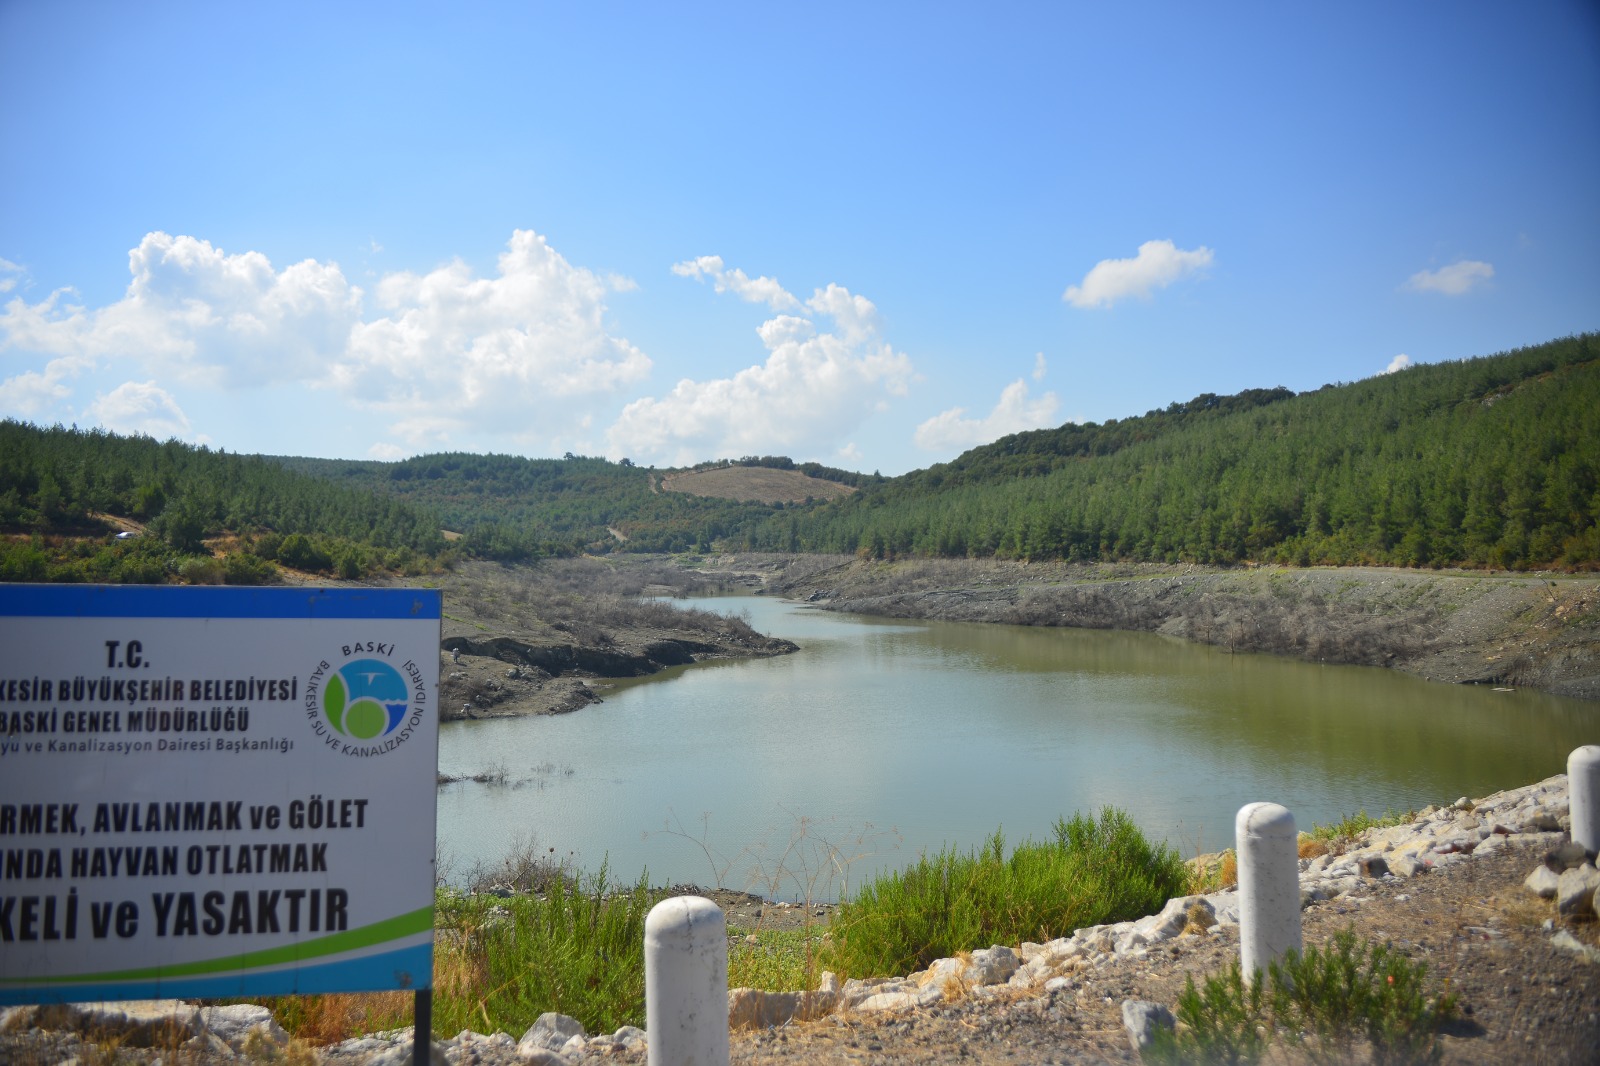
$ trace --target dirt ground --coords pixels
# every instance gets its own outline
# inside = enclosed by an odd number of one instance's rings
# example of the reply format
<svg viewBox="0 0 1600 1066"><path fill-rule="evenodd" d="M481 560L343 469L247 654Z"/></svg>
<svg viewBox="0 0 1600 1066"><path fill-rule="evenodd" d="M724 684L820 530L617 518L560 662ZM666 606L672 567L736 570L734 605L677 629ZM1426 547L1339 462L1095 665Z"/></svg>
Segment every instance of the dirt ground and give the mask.
<svg viewBox="0 0 1600 1066"><path fill-rule="evenodd" d="M610 679L634 677L713 658L752 658L795 652L795 644L761 635L737 618L677 609L670 597L721 592L745 579L728 575L708 576L661 559L624 557L617 560L581 559L553 561L534 567L469 562L437 580L444 594L439 703L442 720L567 713L603 699Z"/></svg>
<svg viewBox="0 0 1600 1066"><path fill-rule="evenodd" d="M1458 997L1461 1014L1441 1038L1443 1063L1593 1064L1600 1046L1600 965L1556 946L1541 924L1549 920L1591 947L1597 943L1595 922L1575 923L1556 918L1554 904L1536 898L1521 882L1543 856L1527 849L1509 849L1405 880L1382 879L1365 883L1361 894L1312 905L1302 913L1305 944L1320 944L1344 929L1387 943L1428 968L1430 982ZM932 1064L937 1063L1137 1063L1121 1021L1121 1003L1132 997L1173 1006L1187 976L1216 973L1238 956L1237 927L1222 935L1188 935L1161 945L1144 958L1121 960L1081 975L1076 987L1052 994L961 999L911 1014L846 1014L756 1034L734 1034L732 1062L751 1066L802 1063ZM1274 1061L1296 1061L1282 1053Z"/></svg>
<svg viewBox="0 0 1600 1066"><path fill-rule="evenodd" d="M1557 918L1553 903L1540 900L1521 884L1543 854L1527 847L1510 847L1408 879L1371 879L1354 894L1310 906L1302 913L1305 944L1318 946L1345 929L1386 944L1427 967L1430 986L1457 996L1460 1014L1439 1039L1444 1064L1591 1064L1600 1045L1600 964L1553 943L1553 934L1564 931L1591 949L1600 941L1595 922ZM1121 1003L1130 997L1173 1006L1187 976L1216 973L1238 957L1237 927L1222 934L1191 934L1164 943L1141 959L1126 958L1077 974L1073 986L1054 993L1002 991L998 996L956 995L937 1007L906 1013L840 1013L817 1021L731 1035L731 1062L743 1066L784 1066L814 1063L911 1064L1069 1064L1138 1063L1121 1023ZM85 1049L65 1033L0 1032L0 1066L45 1066ZM740 893L719 895L731 925L746 926L783 921L773 906ZM121 1047L114 1060L127 1066L151 1066L157 1061L204 1066L239 1060L184 1051L164 1059L160 1050ZM513 1047L479 1047L472 1060L478 1066L512 1066L520 1061ZM644 1061L643 1050L591 1053L580 1061ZM1268 1062L1305 1062L1282 1050L1269 1054Z"/></svg>

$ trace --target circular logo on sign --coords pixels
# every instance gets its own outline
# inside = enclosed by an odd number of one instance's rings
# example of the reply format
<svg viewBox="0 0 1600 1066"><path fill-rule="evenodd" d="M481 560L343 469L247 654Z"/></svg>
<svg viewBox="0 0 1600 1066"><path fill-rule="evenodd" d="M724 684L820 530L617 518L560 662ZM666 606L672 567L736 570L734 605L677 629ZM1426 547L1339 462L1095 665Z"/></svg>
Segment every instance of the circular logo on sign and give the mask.
<svg viewBox="0 0 1600 1066"><path fill-rule="evenodd" d="M399 673L386 662L368 658L348 662L331 675L323 688L322 708L329 725L338 733L359 740L376 740L387 736L399 727L409 706L407 686Z"/></svg>

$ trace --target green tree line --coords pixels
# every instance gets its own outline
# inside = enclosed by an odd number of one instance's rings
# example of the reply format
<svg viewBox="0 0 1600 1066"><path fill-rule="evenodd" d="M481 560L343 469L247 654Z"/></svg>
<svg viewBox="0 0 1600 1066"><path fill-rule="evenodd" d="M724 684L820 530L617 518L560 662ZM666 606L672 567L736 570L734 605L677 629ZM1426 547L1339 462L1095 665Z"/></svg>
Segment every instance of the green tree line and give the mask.
<svg viewBox="0 0 1600 1066"><path fill-rule="evenodd" d="M566 551L677 552L708 549L725 538L742 536L780 508L767 504L702 497L660 490L660 473L631 463L570 454L560 459L527 458L501 454L437 453L396 462L350 461L281 457L274 459L288 468L364 490L384 492L437 513L447 529L465 534L461 547L475 556L504 559L535 557ZM794 469L837 480L862 476L778 457L747 457L739 463Z"/></svg>
<svg viewBox="0 0 1600 1066"><path fill-rule="evenodd" d="M10 420L0 422L0 531L10 534L0 546L0 580L160 581L180 577L199 582L257 583L271 578L274 563L353 578L377 570L417 570L431 566L447 551L437 518L425 510L381 493L348 490L262 459L169 441L56 426L48 429ZM124 543L106 543L113 528L98 516L111 515L143 522L150 535ZM205 541L226 534L238 537L237 549L222 560L211 560Z"/></svg>
<svg viewBox="0 0 1600 1066"><path fill-rule="evenodd" d="M1600 356L1589 333L1487 357L1437 363L1297 395L1284 387L1198 397L1138 416L1011 435L945 463L894 478L857 474L773 455L721 461L794 470L855 485L858 491L830 502L768 505L660 491L660 471L571 453L559 460L447 452L392 462L249 456L92 430L0 422L0 580L265 580L275 564L347 576L442 566L458 555L518 562L580 551L678 552L729 549L1038 559L1187 561L1224 565L1250 560L1299 564L1595 568L1600 563ZM141 519L156 536L136 543L108 543L101 513ZM224 559L208 559L204 541L225 533L239 540ZM447 544L444 528L463 535Z"/></svg>
<svg viewBox="0 0 1600 1066"><path fill-rule="evenodd" d="M1299 564L1456 565L1511 568L1600 565L1600 370L1594 335L1581 335L1488 357L1430 364L1298 395L1285 389L1255 390L1224 398L1210 394L1135 418L1015 434L940 465L875 484L825 506L779 516L748 530L739 545L748 549L856 552L877 558L913 555L1087 560L1120 559L1230 564L1249 559Z"/></svg>

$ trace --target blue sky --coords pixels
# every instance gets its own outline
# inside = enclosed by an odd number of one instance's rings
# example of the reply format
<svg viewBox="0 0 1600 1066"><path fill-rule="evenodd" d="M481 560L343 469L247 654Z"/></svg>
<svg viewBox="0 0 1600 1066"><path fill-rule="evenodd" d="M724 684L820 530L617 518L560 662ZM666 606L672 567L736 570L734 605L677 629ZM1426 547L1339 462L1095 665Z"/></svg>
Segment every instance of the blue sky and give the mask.
<svg viewBox="0 0 1600 1066"><path fill-rule="evenodd" d="M384 459L441 450L604 455L660 465L764 453L889 474L925 466L1014 430L1133 415L1202 393L1356 380L1405 364L1470 357L1600 327L1600 8L1594 3L620 5L616 4L138 4L2 0L0 21L0 416L167 436L245 452Z"/></svg>

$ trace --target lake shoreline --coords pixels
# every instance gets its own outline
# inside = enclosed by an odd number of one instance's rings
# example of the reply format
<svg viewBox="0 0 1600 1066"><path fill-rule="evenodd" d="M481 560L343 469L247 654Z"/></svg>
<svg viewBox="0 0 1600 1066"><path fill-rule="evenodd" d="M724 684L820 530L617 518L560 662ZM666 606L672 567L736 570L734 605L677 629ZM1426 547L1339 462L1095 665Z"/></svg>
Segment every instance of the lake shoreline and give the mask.
<svg viewBox="0 0 1600 1066"><path fill-rule="evenodd" d="M787 556L731 556L707 560L708 572L753 575L767 592L810 603L821 609L883 617L1155 632L1236 651L1272 653L1332 664L1388 667L1430 680L1536 689L1567 697L1600 701L1600 576L1271 566L1225 569L1183 565L1034 563L969 560L866 561L847 557Z"/></svg>
<svg viewBox="0 0 1600 1066"><path fill-rule="evenodd" d="M1337 665L1380 666L1435 681L1535 689L1566 697L1600 701L1600 576L1328 567L1300 569L1275 566L1224 569L1186 565L932 560L868 561L845 556L743 554L697 557L619 556L566 563L617 581L614 596L689 596L738 592L774 595L830 611L890 618L1151 632L1241 652L1263 652ZM626 602L614 603L602 624L525 609L504 613L484 609L484 588L525 591L531 575L564 568L478 565L443 582L446 598L441 685L445 720L567 713L602 700L609 682L713 658L763 657L796 651L795 644L697 619L692 627L666 617L639 618Z"/></svg>

